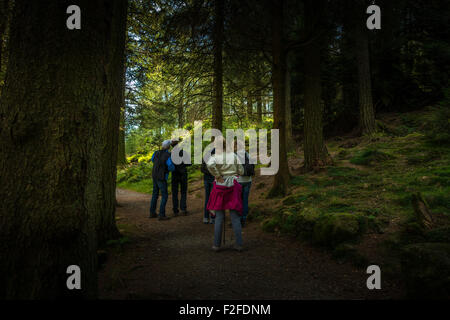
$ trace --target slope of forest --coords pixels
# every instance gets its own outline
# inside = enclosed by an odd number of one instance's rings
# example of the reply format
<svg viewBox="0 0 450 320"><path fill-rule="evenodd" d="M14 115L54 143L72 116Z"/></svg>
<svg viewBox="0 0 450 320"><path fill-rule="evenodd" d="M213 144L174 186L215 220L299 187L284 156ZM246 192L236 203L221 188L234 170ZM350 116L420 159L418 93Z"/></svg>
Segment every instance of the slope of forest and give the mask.
<svg viewBox="0 0 450 320"><path fill-rule="evenodd" d="M421 112L380 115L379 125L383 128L382 132L371 138L335 137L326 143L334 157L334 165L321 172L295 175L291 181L292 187L289 196L280 201L274 200L269 206L264 190L269 182L255 185L261 201L253 204L251 217L261 222L263 228L267 231L289 234L332 251L335 258L349 260L362 267L372 264L380 265L387 274L398 276L406 280L411 294L438 296L446 290L447 282L439 282L442 270L435 268L437 260L446 260L445 266L449 266L448 255L450 247L450 151L446 143L432 143L426 129L434 125L430 122L431 112ZM432 225L426 226L421 215L414 210L413 200L419 193L431 211ZM429 291L417 293L414 288L425 286ZM290 164L297 169L301 161L292 159ZM441 114L441 123L448 123L448 115Z"/></svg>
<svg viewBox="0 0 450 320"><path fill-rule="evenodd" d="M448 130L448 112L445 108L416 111L417 112L381 114L378 121L379 133L371 137L337 136L329 139L326 143L335 163L318 172L302 173L303 160L301 147L290 153L291 180L289 194L283 198L267 199L273 176L256 176L252 187L250 221L257 222L266 231L288 235L330 251L336 259L349 261L360 267L376 264L381 266L386 275L402 276L411 288L409 293L413 296L417 280L430 283L430 293L437 296L445 291L446 282L440 282L437 289L432 279L439 275L439 270L430 270L436 258L445 257L450 245L450 148L442 138ZM142 163L135 163L122 170L119 176L119 186L150 193L152 182L148 179L152 165L142 167ZM412 201L413 195L421 195L432 213L433 225L428 228L423 225L421 217L416 215ZM193 167L189 178L191 183L201 179L198 168ZM189 192L198 194L198 202L203 203L201 184ZM416 252L430 254L417 264ZM433 134L439 130L438 142ZM418 271L425 279L416 277ZM140 180L136 170L144 177ZM131 182L124 181L129 175ZM414 269L410 265L414 260Z"/></svg>
<svg viewBox="0 0 450 320"><path fill-rule="evenodd" d="M191 259L191 252L181 252L197 273L184 273L183 294L172 296L190 298L190 282L198 280L198 270L208 271L210 229L195 233L201 224L204 190L198 165L189 167L192 216L186 217L190 228L176 218L166 224L178 229L164 229L164 224L148 223L148 195L122 189L149 192L152 187L150 158L164 140L192 132L201 121L203 130L254 129L278 130L277 155L279 170L274 176L255 177L251 194L251 220L247 233L250 263L233 255L229 261L239 263L239 271L245 274L266 262L266 269L248 282L248 296L225 290L219 286L234 274L215 274L217 289L224 297L249 297L264 285L262 297L274 297L273 283L290 288L280 298L364 298L368 296L366 282L360 282L368 263L380 265L384 276L403 280L409 296L450 297L449 185L450 97L450 1L327 0L78 0L72 15L67 1L0 0L0 200L0 299L98 298L98 254L107 244L123 246L129 236L134 244L107 261L107 273L122 253L129 259L137 259L141 249L149 262L165 261L151 241L165 240L170 244L169 257L175 265L181 248L191 248L201 260ZM155 286L164 285L165 276L153 275L160 265L135 266L146 271L135 278L152 292ZM73 290L67 283L68 266L78 266L81 290ZM358 295L342 289L353 283L340 278L358 273ZM304 267L293 284L281 261L291 270ZM397 284L388 280L389 298L398 297ZM325 276L316 282L312 271L321 266ZM289 256L278 253L290 245ZM81 30L69 27L77 20ZM339 268L342 259L348 268Z"/></svg>

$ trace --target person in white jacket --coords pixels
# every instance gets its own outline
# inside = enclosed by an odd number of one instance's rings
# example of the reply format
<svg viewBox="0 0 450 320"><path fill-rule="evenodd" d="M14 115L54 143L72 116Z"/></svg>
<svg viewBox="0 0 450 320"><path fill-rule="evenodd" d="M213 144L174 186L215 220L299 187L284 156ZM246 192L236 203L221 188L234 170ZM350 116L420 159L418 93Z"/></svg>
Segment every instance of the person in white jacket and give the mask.
<svg viewBox="0 0 450 320"><path fill-rule="evenodd" d="M234 180L238 181L238 177L244 173L244 169L242 165L238 163L238 159L236 154L233 151L229 152L216 148L216 153L207 161L207 169L215 178L216 185L221 186L230 187L234 187ZM240 213L231 209L230 212L233 230L236 238L235 250L242 251L242 231ZM213 251L219 251L222 238L222 227L224 220L225 210L218 210L214 212L215 214L215 233ZM225 140L221 137L223 148L225 150ZM215 142L220 143L220 140Z"/></svg>
<svg viewBox="0 0 450 320"><path fill-rule="evenodd" d="M207 163L207 167L209 172L216 178L216 184L229 187L233 186L234 180L238 179L238 177L244 174L244 169L242 165L238 163L237 155L233 152L226 152L216 149L215 155L211 156Z"/></svg>

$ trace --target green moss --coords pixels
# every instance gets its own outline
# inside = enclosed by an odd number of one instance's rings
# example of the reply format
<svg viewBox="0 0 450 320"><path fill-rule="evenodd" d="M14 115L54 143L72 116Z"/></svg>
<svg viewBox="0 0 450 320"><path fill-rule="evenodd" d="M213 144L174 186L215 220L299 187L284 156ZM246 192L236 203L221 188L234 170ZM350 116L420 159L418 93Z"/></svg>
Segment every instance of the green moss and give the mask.
<svg viewBox="0 0 450 320"><path fill-rule="evenodd" d="M307 180L305 176L301 175L302 176L295 176L290 179L290 184L296 186L311 186L312 183L308 180Z"/></svg>
<svg viewBox="0 0 450 320"><path fill-rule="evenodd" d="M315 225L321 214L319 210L315 208L304 208L299 210L284 211L282 217L280 230L284 233L289 234L300 237L306 239L310 239Z"/></svg>
<svg viewBox="0 0 450 320"><path fill-rule="evenodd" d="M320 217L315 225L313 233L313 241L317 244L331 247L335 247L339 244L346 242L357 240L360 235L361 228L360 227L360 219L356 214L342 213L335 213L331 214L325 214Z"/></svg>
<svg viewBox="0 0 450 320"><path fill-rule="evenodd" d="M330 212L349 212L357 210L354 206L346 202L341 199L336 197L332 197L326 207L327 211Z"/></svg>
<svg viewBox="0 0 450 320"><path fill-rule="evenodd" d="M393 158L393 156L381 151L373 149L366 149L356 153L350 160L351 163L358 165L371 165L385 161Z"/></svg>
<svg viewBox="0 0 450 320"><path fill-rule="evenodd" d="M415 154L411 155L406 158L408 166L409 165L416 165L423 164L429 161L430 160L428 156L426 154L422 153L418 154Z"/></svg>
<svg viewBox="0 0 450 320"><path fill-rule="evenodd" d="M394 218L401 226L401 231L397 235L398 245L419 242L444 242L445 233L439 231L427 233L422 227L410 218L414 212L411 202L411 195L420 192L424 197L434 214L450 214L450 149L445 146L428 143L422 131L422 123L416 119L419 115L415 114L411 116L415 125L405 124L400 133L391 135L381 134L372 139L365 138L352 149L343 151L336 142L334 150L338 153L342 151L342 158L351 158L353 163L368 167L355 167L341 166L339 161L334 165L319 173L308 173L291 178L292 195L280 201L280 207L284 207L275 220L276 230L299 237L330 247L335 247L341 243L357 241L362 234L368 230L379 233L392 232L390 228L386 228ZM391 126L398 126L398 122L391 122ZM342 215L346 217L333 218Z"/></svg>
<svg viewBox="0 0 450 320"><path fill-rule="evenodd" d="M267 218L261 223L262 229L266 232L275 232L278 228L280 224L280 222L279 217L275 216L273 217Z"/></svg>
<svg viewBox="0 0 450 320"><path fill-rule="evenodd" d="M361 174L360 171L354 168L344 167L329 167L328 166L327 171L328 176L338 178L342 178L348 181L351 180L355 181L359 179Z"/></svg>
<svg viewBox="0 0 450 320"><path fill-rule="evenodd" d="M450 101L450 90L447 90L446 97L446 103L434 108L432 108L431 112L428 116L426 123L426 136L429 141L433 143L440 144L450 144L450 109L448 105Z"/></svg>
<svg viewBox="0 0 450 320"><path fill-rule="evenodd" d="M429 205L431 209L435 209L436 212L442 211L442 213L448 213L450 210L450 187L446 187L448 188L437 189L424 192L424 197Z"/></svg>
<svg viewBox="0 0 450 320"><path fill-rule="evenodd" d="M283 205L287 206L292 205L296 203L296 200L294 196L289 196L291 197L288 197L282 201Z"/></svg>

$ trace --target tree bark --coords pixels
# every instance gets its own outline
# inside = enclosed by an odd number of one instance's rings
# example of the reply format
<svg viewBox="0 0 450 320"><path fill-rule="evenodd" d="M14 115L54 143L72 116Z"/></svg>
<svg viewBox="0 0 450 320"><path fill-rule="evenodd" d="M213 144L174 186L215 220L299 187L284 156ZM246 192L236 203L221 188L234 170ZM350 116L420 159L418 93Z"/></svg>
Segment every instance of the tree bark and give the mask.
<svg viewBox="0 0 450 320"><path fill-rule="evenodd" d="M304 110L304 158L305 156L304 166L306 170L315 170L330 163L331 159L329 155L323 139L323 112L324 108L322 103L321 94L321 61L322 39L315 34L319 30L314 30L319 24L315 23L320 20L324 4L320 1L309 0L305 0L305 22L306 32L313 38L304 48Z"/></svg>
<svg viewBox="0 0 450 320"><path fill-rule="evenodd" d="M269 193L269 197L280 196L284 196L287 192L289 183L290 175L287 156L286 139L286 107L285 103L286 59L283 40L283 9L284 1L272 0L272 54L273 58L272 69L273 102L274 118L273 129L279 129L279 137L280 141L279 150L279 170L274 179L274 184Z"/></svg>
<svg viewBox="0 0 450 320"><path fill-rule="evenodd" d="M2 64L2 58L4 39L6 29L8 21L8 16L9 0L0 0L0 67Z"/></svg>
<svg viewBox="0 0 450 320"><path fill-rule="evenodd" d="M126 113L126 101L125 97L126 93L126 69L127 71L126 63L124 63L124 73L121 90L122 94L121 100L122 102L122 106L120 109L120 116L119 131L118 146L118 150L117 165L122 166L126 164L127 160L126 161L125 140L125 129L126 123L125 119ZM126 59L126 53L125 53L124 59ZM117 206L117 200L116 203Z"/></svg>
<svg viewBox="0 0 450 320"><path fill-rule="evenodd" d="M253 120L253 96L252 98L251 93L248 93L247 96L247 116L249 120Z"/></svg>
<svg viewBox="0 0 450 320"><path fill-rule="evenodd" d="M6 50L6 36L7 26L9 22L9 14L10 4L9 0L0 0L0 95L1 93L1 85L4 79L4 68L5 60L4 58Z"/></svg>
<svg viewBox="0 0 450 320"><path fill-rule="evenodd" d="M109 36L108 43L109 49L105 66L105 70L108 78L107 83L107 91L106 100L103 106L103 116L105 120L102 130L103 134L103 151L102 155L103 165L103 193L102 195L104 207L99 217L97 226L98 240L100 246L106 245L107 240L119 238L120 234L117 228L115 219L117 166L119 139L121 110L124 105L125 51L127 15L127 1L122 0L120 1L108 2L104 9L105 15L110 19L105 21Z"/></svg>
<svg viewBox="0 0 450 320"><path fill-rule="evenodd" d="M256 88L256 98L255 96L257 107L256 120L258 124L262 124L263 103L262 94L262 89L261 76L262 78L261 71L261 67L259 64L257 67L254 83Z"/></svg>
<svg viewBox="0 0 450 320"><path fill-rule="evenodd" d="M289 59L287 54L286 61L286 72L285 89L285 93L286 115L286 145L288 150L292 150L294 146L292 134L292 125L291 92L291 75L289 65Z"/></svg>
<svg viewBox="0 0 450 320"><path fill-rule="evenodd" d="M126 159L125 144L125 117L126 107L125 104L123 108L121 108L120 117L119 139L118 152L118 158L117 163L120 167L121 166L125 165L127 161Z"/></svg>
<svg viewBox="0 0 450 320"><path fill-rule="evenodd" d="M213 94L214 99L212 113L212 128L222 130L223 120L223 47L224 25L224 0L215 0L215 18L213 36L214 50L214 71Z"/></svg>
<svg viewBox="0 0 450 320"><path fill-rule="evenodd" d="M262 110L263 106L261 94L262 96L262 94L261 90L258 90L256 97L257 111L256 120L258 124L261 124L262 122Z"/></svg>
<svg viewBox="0 0 450 320"><path fill-rule="evenodd" d="M362 134L372 135L376 131L375 116L372 94L371 73L370 65L369 44L367 30L365 26L365 17L363 14L365 10L364 0L358 0L355 8L359 9L354 14L356 20L353 26L356 45L356 56L358 71L358 82L359 104L359 124Z"/></svg>
<svg viewBox="0 0 450 320"><path fill-rule="evenodd" d="M178 117L178 126L181 130L184 126L184 106L185 108L184 101L184 91L185 81L183 75L180 80L180 92L181 90L180 97L180 101L178 105L178 111L177 109Z"/></svg>
<svg viewBox="0 0 450 320"><path fill-rule="evenodd" d="M120 16L118 8L126 5L126 1L111 2L106 0L80 0L77 4L83 9L82 29L74 31L65 28L67 16L65 12L70 3L66 1L34 1L16 0L11 24L8 67L4 91L0 101L0 175L2 179L0 186L1 209L0 226L0 298L13 299L50 299L71 296L95 299L97 292L97 234L100 217L105 211L104 199L111 188L105 186L105 171L112 179L111 164L104 164L105 150L112 139L105 143L106 129L112 123L118 126L118 117L103 118L108 114L107 106L116 101L110 108L116 110L117 96L110 97L112 88L121 88L123 66L115 58L117 49L123 57L123 49L112 39L125 32L121 23L116 22L117 14L110 15L110 6ZM77 265L81 268L82 290L69 291L66 286L67 276L66 271L70 265Z"/></svg>

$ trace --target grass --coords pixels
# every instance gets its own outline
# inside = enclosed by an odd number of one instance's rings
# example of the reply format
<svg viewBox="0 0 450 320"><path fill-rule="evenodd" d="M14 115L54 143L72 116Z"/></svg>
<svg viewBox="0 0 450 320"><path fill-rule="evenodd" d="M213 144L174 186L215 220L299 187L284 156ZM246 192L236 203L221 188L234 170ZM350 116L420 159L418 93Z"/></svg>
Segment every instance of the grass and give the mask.
<svg viewBox="0 0 450 320"><path fill-rule="evenodd" d="M152 192L153 184L153 183L152 179L144 179L144 180L133 182L123 181L125 182L119 182L117 185L118 188L130 190L137 192L149 194Z"/></svg>
<svg viewBox="0 0 450 320"><path fill-rule="evenodd" d="M350 159L350 163L358 165L374 165L375 163L379 163L392 158L392 156L387 153L374 149L367 149L359 151L354 155L354 157Z"/></svg>
<svg viewBox="0 0 450 320"><path fill-rule="evenodd" d="M129 166L118 171L117 183L117 187L123 189L131 190L137 192L151 194L153 187L153 181L151 177L152 167L153 166L143 163L139 164L133 164ZM188 182L189 184L202 179L202 174L198 166L192 166L188 168ZM169 175L168 186L168 192L171 193L171 175Z"/></svg>

